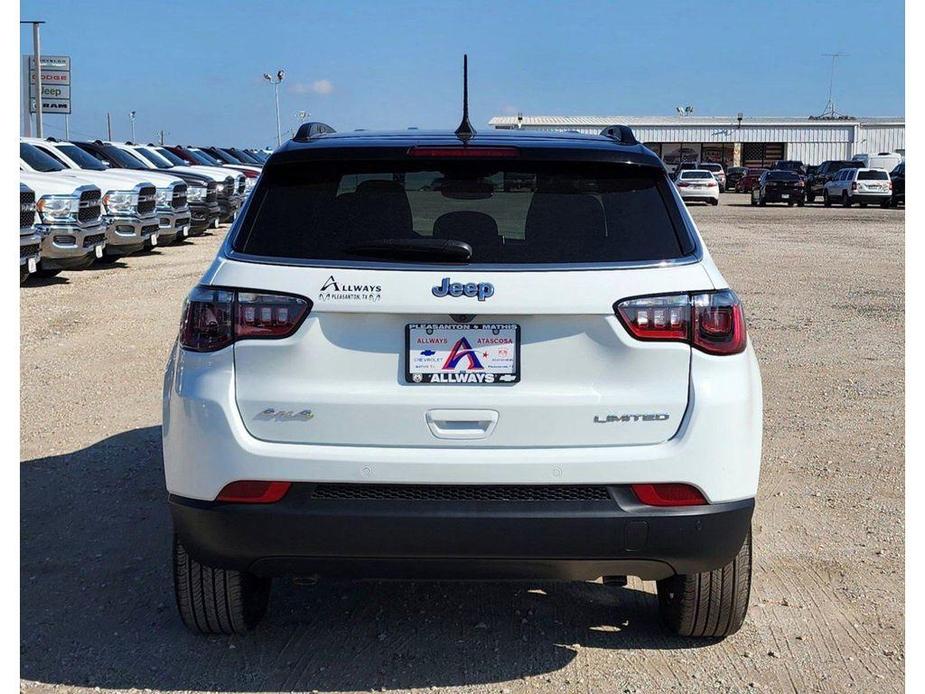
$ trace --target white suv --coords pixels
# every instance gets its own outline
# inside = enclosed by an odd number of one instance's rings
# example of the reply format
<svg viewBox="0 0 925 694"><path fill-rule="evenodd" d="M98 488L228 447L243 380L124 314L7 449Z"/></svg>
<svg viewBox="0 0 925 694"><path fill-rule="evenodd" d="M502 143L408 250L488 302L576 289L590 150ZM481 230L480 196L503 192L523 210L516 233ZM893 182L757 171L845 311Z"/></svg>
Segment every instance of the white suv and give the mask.
<svg viewBox="0 0 925 694"><path fill-rule="evenodd" d="M844 207L849 207L856 202L862 207L866 207L868 203L878 204L882 207L888 207L892 196L892 183L888 172L882 169L868 168L847 168L841 170L830 180L825 183L823 190L823 200L824 206L829 207L834 202L840 202Z"/></svg>
<svg viewBox="0 0 925 694"><path fill-rule="evenodd" d="M601 136L510 131L459 137L452 132L336 133L317 124L305 124L297 137L276 151L214 262L186 300L179 337L166 366L163 413L164 465L174 532L174 571L178 608L187 627L205 633L238 632L253 626L266 612L271 576L500 578L625 581L627 574L657 581L661 615L673 631L688 636L726 636L741 626L748 605L751 571L751 519L759 477L762 431L761 381L739 300L719 273L657 155L637 143L629 128L614 126Z"/></svg>

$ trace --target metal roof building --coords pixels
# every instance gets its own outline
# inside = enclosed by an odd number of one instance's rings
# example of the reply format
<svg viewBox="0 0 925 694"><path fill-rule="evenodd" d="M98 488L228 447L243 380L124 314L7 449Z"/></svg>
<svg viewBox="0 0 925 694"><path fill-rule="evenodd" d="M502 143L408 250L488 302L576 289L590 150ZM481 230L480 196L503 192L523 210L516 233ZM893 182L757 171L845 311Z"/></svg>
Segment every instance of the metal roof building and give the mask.
<svg viewBox="0 0 925 694"><path fill-rule="evenodd" d="M653 149L669 164L685 161L715 161L730 165L767 166L779 159L796 159L808 164L818 164L825 160L849 159L857 153L905 152L905 125L903 117L845 118L832 119L785 117L711 116L536 116L518 115L514 116L494 116L488 123L495 128L566 131L594 134L610 124L625 124L632 128L638 140Z"/></svg>

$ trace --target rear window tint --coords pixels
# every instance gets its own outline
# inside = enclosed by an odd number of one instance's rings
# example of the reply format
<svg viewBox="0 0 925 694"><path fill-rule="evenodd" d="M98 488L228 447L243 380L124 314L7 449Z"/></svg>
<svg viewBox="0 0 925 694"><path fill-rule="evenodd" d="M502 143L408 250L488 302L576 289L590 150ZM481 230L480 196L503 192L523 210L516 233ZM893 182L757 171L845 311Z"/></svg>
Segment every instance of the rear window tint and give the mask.
<svg viewBox="0 0 925 694"><path fill-rule="evenodd" d="M691 179L712 179L713 175L708 171L686 171L682 173L681 178L686 180Z"/></svg>
<svg viewBox="0 0 925 694"><path fill-rule="evenodd" d="M857 178L859 180L889 180L889 174L885 171L868 171L859 171Z"/></svg>
<svg viewBox="0 0 925 694"><path fill-rule="evenodd" d="M714 172L718 172L722 171L722 166L719 164L702 164L700 168Z"/></svg>
<svg viewBox="0 0 925 694"><path fill-rule="evenodd" d="M769 171L767 175L767 180L775 180L786 181L799 180L800 177L794 172L782 170L778 170L774 171Z"/></svg>
<svg viewBox="0 0 925 694"><path fill-rule="evenodd" d="M265 169L233 245L235 250L252 255L322 261L382 262L351 252L350 248L387 239L450 239L468 243L473 249L471 264L512 264L599 263L677 259L693 250L664 173L615 165L532 162L429 162L284 164Z"/></svg>

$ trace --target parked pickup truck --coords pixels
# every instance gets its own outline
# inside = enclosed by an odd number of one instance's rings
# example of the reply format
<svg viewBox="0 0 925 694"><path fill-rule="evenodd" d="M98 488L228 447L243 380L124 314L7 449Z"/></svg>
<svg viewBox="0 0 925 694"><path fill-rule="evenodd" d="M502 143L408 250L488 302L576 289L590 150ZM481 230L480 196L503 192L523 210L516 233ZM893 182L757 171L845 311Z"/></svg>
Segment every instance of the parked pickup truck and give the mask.
<svg viewBox="0 0 925 694"><path fill-rule="evenodd" d="M157 244L158 220L155 214L157 192L155 184L147 181L139 181L137 176L126 177L117 172L71 169L46 152L27 142L20 142L20 165L22 169L34 172L47 173L96 186L102 190L102 211L106 237L106 246L103 260L110 260L142 250L147 245Z"/></svg>
<svg viewBox="0 0 925 694"><path fill-rule="evenodd" d="M36 208L35 192L28 186L20 182L20 189L20 285L28 279L29 275L36 272L40 258L41 235L37 231L35 227Z"/></svg>
<svg viewBox="0 0 925 694"><path fill-rule="evenodd" d="M96 185L54 172L46 173L35 173L22 171L19 179L35 193L37 218L36 229L41 237L40 259L35 275L42 277L54 276L64 269L82 269L91 265L95 259L103 256L106 239L106 225L102 217L101 190Z"/></svg>
<svg viewBox="0 0 925 694"><path fill-rule="evenodd" d="M112 144L97 140L91 142L87 141L74 143L89 154L99 160L104 166L121 171L133 171L146 176L156 176L160 173L180 178L187 183L187 201L189 205L191 220L187 235L199 236L217 220L220 213L216 198L217 192L214 179L206 175L182 172L155 172L147 164L134 154Z"/></svg>

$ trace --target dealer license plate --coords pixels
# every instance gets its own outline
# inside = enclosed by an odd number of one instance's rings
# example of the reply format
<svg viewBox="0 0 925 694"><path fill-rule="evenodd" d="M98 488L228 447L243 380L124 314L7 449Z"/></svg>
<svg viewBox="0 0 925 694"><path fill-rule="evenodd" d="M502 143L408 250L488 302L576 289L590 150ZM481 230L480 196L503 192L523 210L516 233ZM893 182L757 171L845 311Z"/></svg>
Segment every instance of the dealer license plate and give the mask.
<svg viewBox="0 0 925 694"><path fill-rule="evenodd" d="M406 382L413 384L507 384L520 382L520 329L518 325L509 323L485 324L457 324L415 323L406 325Z"/></svg>
<svg viewBox="0 0 925 694"><path fill-rule="evenodd" d="M95 246L94 250L95 256L97 259L101 259L103 256L103 244L99 244Z"/></svg>
<svg viewBox="0 0 925 694"><path fill-rule="evenodd" d="M31 274L36 272L37 268L37 263L35 257L31 257L27 259L27 271Z"/></svg>
<svg viewBox="0 0 925 694"><path fill-rule="evenodd" d="M785 194L781 194L781 199L787 200L790 196L789 194L783 193Z"/></svg>

